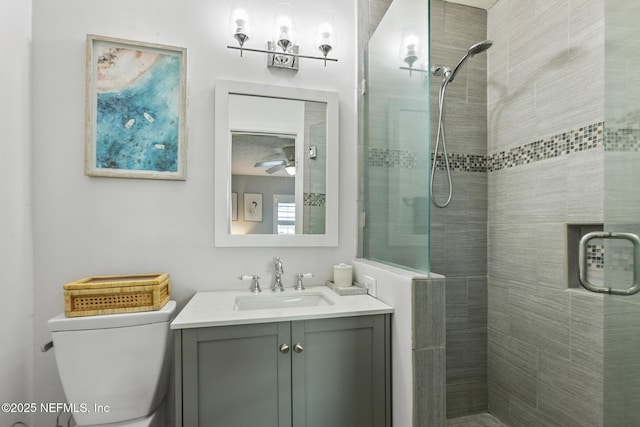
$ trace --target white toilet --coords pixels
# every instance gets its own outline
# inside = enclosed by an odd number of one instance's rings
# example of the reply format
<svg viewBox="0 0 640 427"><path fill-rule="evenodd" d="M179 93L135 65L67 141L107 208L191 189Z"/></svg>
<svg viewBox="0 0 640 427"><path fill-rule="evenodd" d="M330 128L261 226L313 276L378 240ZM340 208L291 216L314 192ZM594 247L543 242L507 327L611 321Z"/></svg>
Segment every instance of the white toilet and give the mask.
<svg viewBox="0 0 640 427"><path fill-rule="evenodd" d="M171 332L168 324L173 318L176 307L175 301L170 301L158 311L67 318L63 313L49 320L48 325L52 334L58 370L67 400L70 405L74 405L73 416L78 426L139 427L163 427L170 424L165 421L164 398L167 393L173 349Z"/></svg>

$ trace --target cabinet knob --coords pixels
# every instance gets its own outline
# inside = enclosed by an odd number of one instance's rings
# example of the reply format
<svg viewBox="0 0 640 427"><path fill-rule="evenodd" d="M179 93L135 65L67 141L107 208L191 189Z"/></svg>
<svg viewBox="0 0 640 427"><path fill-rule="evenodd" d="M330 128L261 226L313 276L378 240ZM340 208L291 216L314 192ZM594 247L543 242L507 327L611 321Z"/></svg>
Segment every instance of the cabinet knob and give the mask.
<svg viewBox="0 0 640 427"><path fill-rule="evenodd" d="M284 354L287 354L289 352L290 348L287 344L281 344L279 348L279 351Z"/></svg>
<svg viewBox="0 0 640 427"><path fill-rule="evenodd" d="M296 343L294 346L294 351L297 353L302 353L304 349L302 345L300 343Z"/></svg>

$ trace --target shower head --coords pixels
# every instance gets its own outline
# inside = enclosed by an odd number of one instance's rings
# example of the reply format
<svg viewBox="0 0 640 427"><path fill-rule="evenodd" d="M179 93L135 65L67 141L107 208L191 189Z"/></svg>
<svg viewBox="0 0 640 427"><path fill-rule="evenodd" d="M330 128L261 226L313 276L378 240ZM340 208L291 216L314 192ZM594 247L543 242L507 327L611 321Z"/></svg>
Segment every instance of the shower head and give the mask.
<svg viewBox="0 0 640 427"><path fill-rule="evenodd" d="M491 40L485 40L485 41L472 45L468 50L467 54L463 57L461 59L453 70L450 79L449 77L449 82L452 82L457 72L464 63L468 59L476 55L485 51L491 47L493 43Z"/></svg>
<svg viewBox="0 0 640 427"><path fill-rule="evenodd" d="M468 49L468 54L471 58L472 57L477 54L481 53L485 51L491 47L493 43L491 40L487 40L473 45Z"/></svg>

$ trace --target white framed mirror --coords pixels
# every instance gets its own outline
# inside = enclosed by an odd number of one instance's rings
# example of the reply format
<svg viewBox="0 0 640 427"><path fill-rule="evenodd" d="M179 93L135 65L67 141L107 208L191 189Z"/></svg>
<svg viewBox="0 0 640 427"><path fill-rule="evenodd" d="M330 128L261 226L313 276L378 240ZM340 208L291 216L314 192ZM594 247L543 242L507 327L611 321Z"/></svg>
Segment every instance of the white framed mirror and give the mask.
<svg viewBox="0 0 640 427"><path fill-rule="evenodd" d="M338 94L334 92L224 80L217 80L215 88L215 184L215 245L221 247L338 246L338 223L339 161Z"/></svg>

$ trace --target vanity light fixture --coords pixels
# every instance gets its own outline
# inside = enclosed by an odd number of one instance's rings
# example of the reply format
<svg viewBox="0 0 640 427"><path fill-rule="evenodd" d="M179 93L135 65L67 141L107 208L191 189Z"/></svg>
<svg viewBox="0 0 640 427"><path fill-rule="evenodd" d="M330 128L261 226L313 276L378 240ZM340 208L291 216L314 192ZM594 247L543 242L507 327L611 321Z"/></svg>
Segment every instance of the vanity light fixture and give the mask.
<svg viewBox="0 0 640 427"><path fill-rule="evenodd" d="M416 71L426 73L427 71L422 67L414 68L414 64L420 59L421 53L419 37L412 31L411 27L408 27L403 34L402 42L400 50L400 57L402 61L406 63L409 67L400 67L400 69L409 71L409 75L411 76L413 71Z"/></svg>
<svg viewBox="0 0 640 427"><path fill-rule="evenodd" d="M320 15L320 19L317 26L317 39L316 43L324 58L324 62L325 68L328 55L336 46L335 17L334 13L329 11L325 11Z"/></svg>
<svg viewBox="0 0 640 427"><path fill-rule="evenodd" d="M252 21L250 15L250 8L239 6L232 9L231 24L231 31L234 37L239 44L241 48L243 47L245 42L251 38L251 29ZM242 49L241 51L241 57L242 55Z"/></svg>
<svg viewBox="0 0 640 427"><path fill-rule="evenodd" d="M417 36L413 34L409 34L411 35L407 36L404 42L404 48L405 52L403 60L408 64L409 68L412 68L413 65L418 58L417 53L417 47L419 40Z"/></svg>
<svg viewBox="0 0 640 427"><path fill-rule="evenodd" d="M297 43L297 32L293 8L289 3L278 3L274 10L274 18L272 28L272 37L267 43L267 49L257 49L245 47L245 43L252 37L252 25L250 8L247 0L234 0L231 9L231 32L239 46L228 46L226 48L240 50L241 57L245 51L267 53L267 66L271 67L288 69L297 71L299 67L299 58L316 59L324 61L325 68L327 61L337 62L337 59L328 57L329 53L335 48L335 27L333 14L329 12L323 13L317 28L317 37L316 44L323 56L317 56L303 55L299 53L299 47Z"/></svg>

